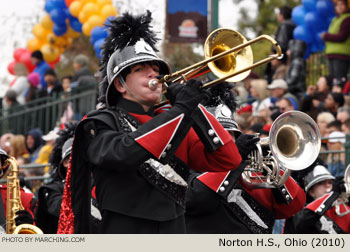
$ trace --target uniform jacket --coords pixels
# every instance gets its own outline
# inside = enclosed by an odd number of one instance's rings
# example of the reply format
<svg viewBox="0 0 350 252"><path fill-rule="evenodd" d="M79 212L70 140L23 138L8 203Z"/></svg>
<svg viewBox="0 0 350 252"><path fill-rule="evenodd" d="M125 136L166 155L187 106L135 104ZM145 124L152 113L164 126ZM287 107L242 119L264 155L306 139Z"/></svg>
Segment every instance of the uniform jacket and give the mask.
<svg viewBox="0 0 350 252"><path fill-rule="evenodd" d="M63 202L63 213L74 218L74 230L63 230L59 228L59 232L89 232L89 227L84 226L88 217L89 206L85 204L91 197L87 194L89 170L93 172L93 179L96 186L96 196L101 210L107 210L132 217L161 221L172 220L184 214L184 198L187 187L188 167L201 171L204 170L219 171L235 169L241 161L241 157L231 137L216 120L216 119L201 106L190 116L184 114L175 107L155 116L152 110L147 114L138 103L122 99L114 110L98 111L91 113L78 125L74 138L71 165L68 171L66 185L71 183L71 207L74 213L69 215L69 207L64 206L66 201Z"/></svg>
<svg viewBox="0 0 350 252"><path fill-rule="evenodd" d="M234 171L218 173L207 172L200 175L196 174L190 177L189 188L187 196L186 228L188 233L272 233L273 224L275 219L283 219L291 216L302 208L305 202L305 193L290 176L283 187L279 189L259 189L248 187L241 180L240 175L245 167L244 162L240 167Z"/></svg>

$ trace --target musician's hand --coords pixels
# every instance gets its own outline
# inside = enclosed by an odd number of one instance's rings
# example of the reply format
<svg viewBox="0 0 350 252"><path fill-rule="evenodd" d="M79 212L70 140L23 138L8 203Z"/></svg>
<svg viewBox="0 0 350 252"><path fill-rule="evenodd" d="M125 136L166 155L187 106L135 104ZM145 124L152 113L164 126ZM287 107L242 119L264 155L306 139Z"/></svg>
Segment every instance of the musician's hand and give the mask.
<svg viewBox="0 0 350 252"><path fill-rule="evenodd" d="M195 109L200 102L209 98L210 94L206 91L202 89L201 90L202 82L192 79L187 82L187 83L176 95L174 106L176 106L180 107L183 111L183 112L187 114L191 114Z"/></svg>
<svg viewBox="0 0 350 252"><path fill-rule="evenodd" d="M173 105L174 105L176 98L177 94L184 88L184 84L174 83L168 86L167 91L165 94L166 98L168 99L172 106Z"/></svg>
<svg viewBox="0 0 350 252"><path fill-rule="evenodd" d="M241 155L242 159L242 160L246 160L249 154L254 150L256 150L256 144L259 140L259 137L249 134L242 134L236 139L235 143Z"/></svg>
<svg viewBox="0 0 350 252"><path fill-rule="evenodd" d="M31 214L26 210L20 210L16 212L16 215L15 220L16 226L23 224L33 224L33 218Z"/></svg>
<svg viewBox="0 0 350 252"><path fill-rule="evenodd" d="M346 191L345 185L344 178L343 176L337 176L334 181L333 185L333 189L332 189L333 191L338 193L340 194Z"/></svg>

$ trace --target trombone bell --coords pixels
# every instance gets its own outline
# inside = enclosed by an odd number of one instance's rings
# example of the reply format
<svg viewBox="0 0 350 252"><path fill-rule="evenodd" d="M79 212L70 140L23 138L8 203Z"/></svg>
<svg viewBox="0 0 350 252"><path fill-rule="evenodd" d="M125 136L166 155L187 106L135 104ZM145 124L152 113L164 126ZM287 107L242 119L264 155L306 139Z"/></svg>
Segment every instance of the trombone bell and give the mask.
<svg viewBox="0 0 350 252"><path fill-rule="evenodd" d="M235 73L239 71L252 65L253 63L253 54L252 50L250 46L247 46L237 51L233 52L218 59L214 61L209 61L208 66L215 76L222 78ZM221 53L228 51L233 48L237 46L241 45L247 42L246 38L243 35L236 31L228 29L217 29L208 36L204 45L204 54L206 59L209 59ZM246 78L249 74L251 70L242 73L229 78L225 81L232 82L237 82Z"/></svg>

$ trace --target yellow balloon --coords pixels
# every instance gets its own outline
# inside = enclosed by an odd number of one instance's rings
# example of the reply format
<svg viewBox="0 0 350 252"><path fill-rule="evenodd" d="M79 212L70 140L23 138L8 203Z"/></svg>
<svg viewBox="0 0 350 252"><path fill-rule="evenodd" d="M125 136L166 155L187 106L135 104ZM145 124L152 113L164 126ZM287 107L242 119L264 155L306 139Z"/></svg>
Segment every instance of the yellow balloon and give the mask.
<svg viewBox="0 0 350 252"><path fill-rule="evenodd" d="M82 0L80 1L84 4L90 3L94 3L95 5L96 1L97 0Z"/></svg>
<svg viewBox="0 0 350 252"><path fill-rule="evenodd" d="M83 24L88 20L89 16L83 11L82 10L79 14L78 18L81 24L82 23Z"/></svg>
<svg viewBox="0 0 350 252"><path fill-rule="evenodd" d="M94 3L88 3L86 4L85 4L82 10L82 12L83 12L89 17L95 14L98 14L99 10L98 6Z"/></svg>
<svg viewBox="0 0 350 252"><path fill-rule="evenodd" d="M90 16L87 22L88 23L89 23L92 28L91 29L95 28L96 26L100 26L104 24L104 20L99 16L95 15L91 15L93 16Z"/></svg>
<svg viewBox="0 0 350 252"><path fill-rule="evenodd" d="M53 25L53 21L51 20L50 15L44 15L46 16L42 17L41 21L41 25L46 29L48 30L52 30Z"/></svg>
<svg viewBox="0 0 350 252"><path fill-rule="evenodd" d="M48 44L44 44L41 48L41 51L46 62L50 63L57 59L58 55L59 57L60 52L58 48L54 46L52 46Z"/></svg>
<svg viewBox="0 0 350 252"><path fill-rule="evenodd" d="M55 45L56 43L57 37L53 32L49 32L51 33L48 33L46 39L47 37L47 44L51 45Z"/></svg>
<svg viewBox="0 0 350 252"><path fill-rule="evenodd" d="M97 0L96 3L100 6L102 7L104 5L108 5L106 4L112 5L112 0Z"/></svg>
<svg viewBox="0 0 350 252"><path fill-rule="evenodd" d="M82 31L85 35L90 36L92 29L92 27L89 22L85 22L87 23L84 23L82 27Z"/></svg>
<svg viewBox="0 0 350 252"><path fill-rule="evenodd" d="M32 51L40 50L40 49L42 45L42 44L38 39L34 37L34 38L29 39L27 43L27 47L29 51L34 52Z"/></svg>
<svg viewBox="0 0 350 252"><path fill-rule="evenodd" d="M100 15L104 21L109 17L112 16L117 16L118 13L117 12L116 8L112 5L106 5L101 9L100 14Z"/></svg>
<svg viewBox="0 0 350 252"><path fill-rule="evenodd" d="M80 33L75 31L70 27L69 26L65 35L70 38L76 38L80 36Z"/></svg>
<svg viewBox="0 0 350 252"><path fill-rule="evenodd" d="M69 11L72 16L77 17L78 17L83 5L80 1L74 1L74 3L73 1L69 7Z"/></svg>
<svg viewBox="0 0 350 252"><path fill-rule="evenodd" d="M37 24L33 26L32 33L40 40L45 40L48 32L41 24Z"/></svg>

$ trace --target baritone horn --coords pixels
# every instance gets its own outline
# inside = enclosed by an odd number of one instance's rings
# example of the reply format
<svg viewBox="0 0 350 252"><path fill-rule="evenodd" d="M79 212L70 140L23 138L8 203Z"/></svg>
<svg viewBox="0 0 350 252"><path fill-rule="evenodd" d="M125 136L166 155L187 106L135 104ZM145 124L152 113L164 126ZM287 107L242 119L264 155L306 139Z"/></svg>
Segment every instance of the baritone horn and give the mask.
<svg viewBox="0 0 350 252"><path fill-rule="evenodd" d="M249 74L251 69L273 60L282 58L283 56L280 46L277 43L273 38L267 35L262 35L248 42L243 35L236 31L224 28L219 28L210 33L204 45L204 50L205 60L199 62L174 73L166 75L159 79L153 79L149 81L149 87L154 90L158 85L160 83L167 87L167 82L176 82L182 80L187 82L187 79L200 75L206 73L210 70L218 79L212 81L204 84L201 88L206 88L224 81L233 82L237 82L246 78ZM269 55L268 57L257 62L253 63L253 54L250 45L262 40L268 40L276 50L276 54Z"/></svg>
<svg viewBox="0 0 350 252"><path fill-rule="evenodd" d="M314 162L319 154L321 145L321 137L319 129L314 120L305 113L298 111L289 111L280 115L273 123L270 130L269 136L265 138L261 138L257 145L257 150L252 152L248 157L247 165L242 174L243 183L250 187L259 188L274 188L283 186L292 171L298 171L306 168Z"/></svg>
<svg viewBox="0 0 350 252"><path fill-rule="evenodd" d="M345 170L344 175L344 180L345 192L344 192L340 195L340 199L336 200L335 203L335 211L338 216L340 216L340 217L350 213L350 210L348 205L346 204L349 202L350 192L350 163ZM341 210L341 206L342 204L345 210L345 211L342 212Z"/></svg>

